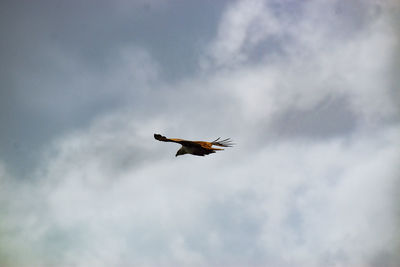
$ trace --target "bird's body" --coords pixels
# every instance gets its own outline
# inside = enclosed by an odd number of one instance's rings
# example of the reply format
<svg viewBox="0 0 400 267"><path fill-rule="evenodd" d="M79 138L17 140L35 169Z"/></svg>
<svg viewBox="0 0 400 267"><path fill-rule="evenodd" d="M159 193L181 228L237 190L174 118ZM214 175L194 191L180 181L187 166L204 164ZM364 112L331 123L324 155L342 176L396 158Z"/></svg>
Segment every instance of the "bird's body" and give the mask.
<svg viewBox="0 0 400 267"><path fill-rule="evenodd" d="M227 147L231 147L233 144L229 138L224 140L219 141L219 138L211 142L201 141L192 141L188 140L171 138L167 138L159 134L154 134L154 138L160 141L169 142L173 142L178 143L183 146L177 151L176 156L187 154L197 155L198 156L202 156L214 153L219 150L223 150L224 149L212 147L214 146Z"/></svg>

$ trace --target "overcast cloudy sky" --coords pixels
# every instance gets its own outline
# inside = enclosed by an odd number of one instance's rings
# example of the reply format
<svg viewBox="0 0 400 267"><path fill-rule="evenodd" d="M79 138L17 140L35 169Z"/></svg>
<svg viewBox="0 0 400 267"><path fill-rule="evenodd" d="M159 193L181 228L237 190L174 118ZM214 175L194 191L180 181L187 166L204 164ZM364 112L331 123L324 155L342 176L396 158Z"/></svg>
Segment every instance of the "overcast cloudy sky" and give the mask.
<svg viewBox="0 0 400 267"><path fill-rule="evenodd" d="M399 69L400 65L400 4L394 0L243 0L239 1L121 0L114 1L12 0L0 2L0 266L358 266L398 266L400 243L399 165L400 159ZM172 137L200 140L231 137L238 145L207 157L183 156L174 158L179 145L154 141L153 132Z"/></svg>

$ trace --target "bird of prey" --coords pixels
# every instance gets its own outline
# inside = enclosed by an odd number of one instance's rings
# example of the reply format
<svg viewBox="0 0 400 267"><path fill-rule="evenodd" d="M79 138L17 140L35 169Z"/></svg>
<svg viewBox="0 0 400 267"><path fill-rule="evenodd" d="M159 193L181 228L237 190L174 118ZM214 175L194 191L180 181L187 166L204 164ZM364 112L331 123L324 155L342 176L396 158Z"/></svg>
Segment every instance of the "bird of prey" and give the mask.
<svg viewBox="0 0 400 267"><path fill-rule="evenodd" d="M181 144L182 146L177 152L175 156L183 155L186 154L190 154L200 156L208 155L209 154L214 153L219 150L223 150L224 149L211 147L213 146L230 147L234 145L229 138L222 140L219 138L211 142L201 141L192 141L180 139L176 139L168 138L159 134L154 134L154 138L160 141L167 142L173 142Z"/></svg>

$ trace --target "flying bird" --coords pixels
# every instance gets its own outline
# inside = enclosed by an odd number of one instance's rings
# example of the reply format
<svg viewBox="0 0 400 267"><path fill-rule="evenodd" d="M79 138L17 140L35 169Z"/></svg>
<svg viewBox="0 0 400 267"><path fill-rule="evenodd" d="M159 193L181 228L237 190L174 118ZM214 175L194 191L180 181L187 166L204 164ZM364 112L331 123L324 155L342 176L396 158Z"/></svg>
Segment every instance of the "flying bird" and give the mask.
<svg viewBox="0 0 400 267"><path fill-rule="evenodd" d="M219 150L224 150L224 149L212 147L215 146L226 147L230 147L234 145L229 138L222 140L219 138L211 142L201 141L194 141L179 139L171 138L167 138L159 134L154 134L154 138L160 141L167 142L173 142L181 144L182 146L177 152L175 156L183 155L186 154L190 154L200 156L208 155L209 154L214 153Z"/></svg>

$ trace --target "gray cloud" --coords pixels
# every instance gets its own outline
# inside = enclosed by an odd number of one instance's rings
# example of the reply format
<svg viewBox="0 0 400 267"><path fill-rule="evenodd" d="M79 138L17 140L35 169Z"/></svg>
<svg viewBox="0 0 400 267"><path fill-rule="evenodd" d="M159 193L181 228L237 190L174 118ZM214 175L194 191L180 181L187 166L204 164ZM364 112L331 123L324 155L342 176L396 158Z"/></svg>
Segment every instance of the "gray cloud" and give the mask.
<svg viewBox="0 0 400 267"><path fill-rule="evenodd" d="M46 1L17 3L10 1L2 1L2 48L0 52L2 57L0 114L3 130L1 134L2 158L21 176L29 172L36 163L35 156L30 152L41 150L48 140L72 128L78 128L88 123L96 116L122 106L137 105L147 101L142 99L143 76L146 71L153 72L155 68L147 69L148 63L160 65L157 74L168 80L173 80L182 75L190 75L196 68L197 53L200 45L212 37L215 23L224 5L223 0L214 5L205 4L172 2L167 5L162 1L120 1L112 4L107 1L78 3ZM134 63L136 56L141 57ZM179 23L184 19L188 23ZM144 56L151 53L151 58Z"/></svg>
<svg viewBox="0 0 400 267"><path fill-rule="evenodd" d="M355 114L350 110L346 101L342 98L332 99L331 97L323 100L315 107L309 110L288 110L275 117L271 127L272 129L276 130L276 134L281 137L285 137L289 138L299 136L307 137L315 139L322 138L326 138L350 134L357 128L357 119Z"/></svg>

